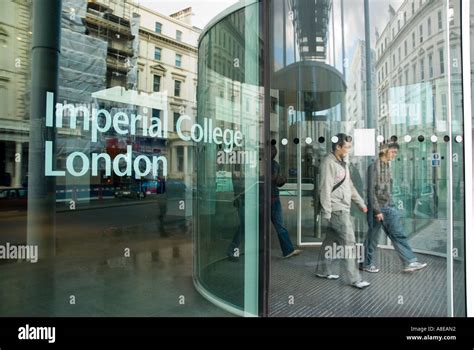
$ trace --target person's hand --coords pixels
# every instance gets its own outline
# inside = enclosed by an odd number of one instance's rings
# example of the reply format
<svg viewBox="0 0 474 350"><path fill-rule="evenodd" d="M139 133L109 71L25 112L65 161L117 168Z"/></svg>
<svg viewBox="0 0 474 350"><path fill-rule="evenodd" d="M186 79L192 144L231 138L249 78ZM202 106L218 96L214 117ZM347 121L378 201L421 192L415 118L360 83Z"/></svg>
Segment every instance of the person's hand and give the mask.
<svg viewBox="0 0 474 350"><path fill-rule="evenodd" d="M330 217L329 219L324 217L322 217L321 220L321 226L322 228L326 228L330 227Z"/></svg>
<svg viewBox="0 0 474 350"><path fill-rule="evenodd" d="M368 212L368 208L366 207L364 207L362 208L359 209L364 213L367 213Z"/></svg>
<svg viewBox="0 0 474 350"><path fill-rule="evenodd" d="M376 220L379 221L383 221L384 219L383 213L379 213L381 214L376 214L375 217Z"/></svg>

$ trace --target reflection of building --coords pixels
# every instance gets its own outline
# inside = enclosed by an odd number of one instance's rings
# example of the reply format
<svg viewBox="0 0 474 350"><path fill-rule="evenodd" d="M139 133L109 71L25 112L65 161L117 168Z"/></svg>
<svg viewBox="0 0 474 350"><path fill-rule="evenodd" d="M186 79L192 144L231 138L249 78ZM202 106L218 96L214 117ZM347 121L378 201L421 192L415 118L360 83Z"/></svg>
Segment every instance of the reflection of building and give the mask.
<svg viewBox="0 0 474 350"><path fill-rule="evenodd" d="M367 123L369 118L375 115L376 107L375 89L367 90L366 59L366 50L365 41L358 39L349 70L347 85L346 104L346 122L342 131L349 135L354 135L354 130L368 127ZM357 167L360 174L365 174L367 164L357 157L353 157L356 158L352 164ZM370 69L372 77L371 78L372 84L375 80L375 69L374 65L375 59L375 51L371 49L371 65ZM369 92L371 96L372 105L368 106L367 95Z"/></svg>
<svg viewBox="0 0 474 350"><path fill-rule="evenodd" d="M390 20L379 37L377 33L376 49L377 55L376 66L377 74L376 81L378 100L378 132L386 138L397 136L403 144L404 161L413 162L410 167L396 168L397 177L401 182L400 186L412 182L412 192L421 192L423 188L433 183L439 187L439 193L442 197L447 177L446 167L437 168L431 164L431 155L440 154L443 158L448 155L444 140L445 135L453 136L448 134L448 111L452 116L452 133L461 133L462 108L454 101L461 101L462 88L460 77L460 23L451 16L447 25L446 3L442 1L407 1L403 2L397 12L389 6ZM452 61L451 70L450 91L448 87L448 49ZM450 112L448 109L448 99L450 92L453 104ZM446 44L446 33L448 29L450 46ZM430 139L432 135L440 141L432 143ZM412 141L405 141L405 137L411 137ZM417 138L424 134L422 141ZM420 158L420 151L425 156Z"/></svg>
<svg viewBox="0 0 474 350"><path fill-rule="evenodd" d="M170 16L163 15L141 6L138 9L140 16L140 48L138 62L138 80L137 89L148 93L157 92L167 93L169 102L168 109L168 121L169 129L173 131L169 136L167 150L170 163L169 177L184 180L186 184L190 185L192 180L192 155L190 144L178 138L175 128L177 119L183 114L189 115L194 122L196 115L197 56L197 42L200 30L190 24L191 7ZM151 110L150 115L161 117L159 110Z"/></svg>
<svg viewBox="0 0 474 350"><path fill-rule="evenodd" d="M351 122L352 129L362 128L366 127L366 120L368 111L366 90L367 92L366 75L366 67L365 42L359 39L356 48L350 68L349 73L346 102L347 112L346 121ZM370 68L372 73L372 81L375 81L375 71L373 63ZM371 63L375 62L375 52L371 50L372 56ZM370 93L374 96L371 101L376 101L375 96L375 91L373 89ZM347 134L353 135L353 130L346 130ZM374 115L375 107L371 105L372 115Z"/></svg>
<svg viewBox="0 0 474 350"><path fill-rule="evenodd" d="M3 1L1 5L0 18L0 107L0 186L5 185L19 186L24 181L28 162L27 158L29 121L28 102L27 96L30 67L29 52L31 42L30 11L31 5L29 1L24 0L20 1Z"/></svg>
<svg viewBox="0 0 474 350"><path fill-rule="evenodd" d="M196 113L195 101L197 61L196 45L200 30L188 24L192 9L186 9L172 16L164 16L140 6L133 0L121 1L99 0L74 2L64 0L61 17L61 53L57 103L81 105L88 109L95 108L143 114L150 118L161 113L153 108L142 109L135 103L126 104L92 97L93 93L119 86L147 93L151 96L155 92L168 93L169 128L174 131L173 125L181 113L190 115L194 120ZM0 99L4 115L0 115L0 185L19 185L26 180L29 132L29 107L26 102L28 94L29 61L28 52L31 34L29 21L31 9L26 1L6 1L3 6L0 30L0 42L7 52L0 57ZM170 158L170 177L181 178L190 184L192 171L190 165L192 161L188 147L172 131L166 143L162 140L124 138L119 135L105 135L99 142L91 144L89 132L80 129L73 136L69 129L57 129L58 167L64 167L67 154L75 150L103 148L110 142L124 145L133 142L137 152L159 152ZM95 179L84 176L85 185L102 182L100 178ZM60 184L77 183L78 179L58 179ZM69 114L65 113L65 122L69 121ZM14 17L21 19L13 24Z"/></svg>
<svg viewBox="0 0 474 350"><path fill-rule="evenodd" d="M445 38L446 28L444 3L440 1L404 1L397 12L390 7L390 20L381 35L377 37L376 46L377 58L376 62L378 105L378 118L379 132L386 137L409 134L418 135L421 130L427 133L446 132L447 89L446 80L446 60L447 56ZM451 55L460 49L452 48Z"/></svg>

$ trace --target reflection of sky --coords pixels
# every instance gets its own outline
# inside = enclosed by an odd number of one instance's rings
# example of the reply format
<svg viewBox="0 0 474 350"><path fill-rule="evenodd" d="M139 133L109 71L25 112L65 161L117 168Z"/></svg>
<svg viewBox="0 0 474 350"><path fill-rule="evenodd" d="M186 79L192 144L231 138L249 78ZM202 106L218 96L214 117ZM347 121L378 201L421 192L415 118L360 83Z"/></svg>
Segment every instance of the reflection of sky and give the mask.
<svg viewBox="0 0 474 350"><path fill-rule="evenodd" d="M349 68L358 40L365 40L364 4L364 0L343 0L344 8L344 25L345 55L349 63L346 67L346 71ZM381 35L390 19L390 15L388 9L390 4L396 11L401 6L403 0L373 0L368 2L369 4L371 48L375 50L375 35L376 29ZM333 0L334 10L334 33L336 44L337 69L342 72L342 43L341 6L341 0ZM327 39L332 40L332 32ZM328 28L332 31L332 25Z"/></svg>
<svg viewBox="0 0 474 350"><path fill-rule="evenodd" d="M228 7L239 1L237 0L137 0L140 4L157 12L166 15L172 14L188 7L192 7L193 12L192 25L202 29L206 26L209 21Z"/></svg>

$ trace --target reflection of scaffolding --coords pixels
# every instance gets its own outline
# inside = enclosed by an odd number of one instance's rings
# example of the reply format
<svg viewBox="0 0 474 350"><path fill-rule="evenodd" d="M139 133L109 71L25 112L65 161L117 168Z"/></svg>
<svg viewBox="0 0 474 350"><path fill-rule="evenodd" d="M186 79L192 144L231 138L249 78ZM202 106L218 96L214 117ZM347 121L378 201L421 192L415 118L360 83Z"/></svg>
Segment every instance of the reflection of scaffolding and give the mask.
<svg viewBox="0 0 474 350"><path fill-rule="evenodd" d="M133 2L127 2L111 0L95 0L89 2L87 8L87 15L85 18L87 28L90 35L103 39L108 43L107 52L107 86L125 86L128 88L135 88L137 80L138 36L139 20L137 5Z"/></svg>
<svg viewBox="0 0 474 350"><path fill-rule="evenodd" d="M325 59L327 52L328 31L329 15L329 11L332 5L332 0L317 0L307 1L291 0L290 5L294 15L294 25L296 29L296 37L298 44L300 56L303 60L312 59Z"/></svg>

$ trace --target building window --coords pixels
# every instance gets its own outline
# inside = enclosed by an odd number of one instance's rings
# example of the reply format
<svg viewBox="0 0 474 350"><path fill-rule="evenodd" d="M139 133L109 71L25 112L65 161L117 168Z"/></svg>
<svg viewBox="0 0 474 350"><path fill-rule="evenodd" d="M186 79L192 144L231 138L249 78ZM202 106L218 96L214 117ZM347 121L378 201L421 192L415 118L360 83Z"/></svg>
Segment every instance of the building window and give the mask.
<svg viewBox="0 0 474 350"><path fill-rule="evenodd" d="M174 112L173 115L173 126L174 124L176 128L177 125L177 122L181 115L180 113L176 112Z"/></svg>
<svg viewBox="0 0 474 350"><path fill-rule="evenodd" d="M156 61L157 60L160 61L161 59L161 48L155 47L154 57Z"/></svg>
<svg viewBox="0 0 474 350"><path fill-rule="evenodd" d="M415 48L416 44L416 41L415 32L412 32L412 48Z"/></svg>
<svg viewBox="0 0 474 350"><path fill-rule="evenodd" d="M405 73L405 85L408 85L409 84L408 77L408 69L406 69L404 73Z"/></svg>
<svg viewBox="0 0 474 350"><path fill-rule="evenodd" d="M428 56L429 72L429 78L433 78L433 56L431 52Z"/></svg>
<svg viewBox="0 0 474 350"><path fill-rule="evenodd" d="M174 96L179 97L180 97L181 87L181 81L177 80L175 80L174 89Z"/></svg>
<svg viewBox="0 0 474 350"><path fill-rule="evenodd" d="M425 76L424 75L424 58L420 59L420 77L421 81L424 81Z"/></svg>
<svg viewBox="0 0 474 350"><path fill-rule="evenodd" d="M438 11L438 29L441 30L442 30L442 12L440 11Z"/></svg>
<svg viewBox="0 0 474 350"><path fill-rule="evenodd" d="M404 22L405 25L407 21L407 15L405 11L403 14Z"/></svg>
<svg viewBox="0 0 474 350"><path fill-rule="evenodd" d="M447 116L447 109L448 111L447 104L447 96L446 94L442 94L441 97L442 103L441 101L442 109L442 114L441 118Z"/></svg>
<svg viewBox="0 0 474 350"><path fill-rule="evenodd" d="M416 64L413 64L412 69L413 83L415 83L416 79Z"/></svg>
<svg viewBox="0 0 474 350"><path fill-rule="evenodd" d="M416 14L415 13L415 6L414 2L411 3L412 15Z"/></svg>
<svg viewBox="0 0 474 350"><path fill-rule="evenodd" d="M401 48L399 45L398 50L398 59L400 63L402 59L401 56Z"/></svg>
<svg viewBox="0 0 474 350"><path fill-rule="evenodd" d="M7 88L4 86L0 86L0 105L1 105L3 110L6 111L7 109L8 98L7 93Z"/></svg>
<svg viewBox="0 0 474 350"><path fill-rule="evenodd" d="M454 10L451 6L448 10L448 15L449 25L452 26L455 24L454 17Z"/></svg>
<svg viewBox="0 0 474 350"><path fill-rule="evenodd" d="M159 92L160 90L161 80L161 76L157 75L153 75L153 92Z"/></svg>
<svg viewBox="0 0 474 350"><path fill-rule="evenodd" d="M401 22L399 18L397 22L398 22L398 31L400 31L401 26Z"/></svg>
<svg viewBox="0 0 474 350"><path fill-rule="evenodd" d="M181 67L182 65L182 55L180 54L176 54L175 61L175 66L177 67Z"/></svg>
<svg viewBox="0 0 474 350"><path fill-rule="evenodd" d="M157 109L152 109L152 117L155 118L160 119L160 116L161 110Z"/></svg>
<svg viewBox="0 0 474 350"><path fill-rule="evenodd" d="M155 32L157 33L161 33L162 31L162 24L158 22L155 22Z"/></svg>
<svg viewBox="0 0 474 350"><path fill-rule="evenodd" d="M179 172L183 172L184 168L184 146L177 146L176 150L177 156L177 171Z"/></svg>
<svg viewBox="0 0 474 350"><path fill-rule="evenodd" d="M404 55L406 58L407 54L407 42L405 39L404 44Z"/></svg>
<svg viewBox="0 0 474 350"><path fill-rule="evenodd" d="M394 53L392 57L393 65L393 69L395 69L396 65L396 60L395 55Z"/></svg>
<svg viewBox="0 0 474 350"><path fill-rule="evenodd" d="M182 32L178 30L176 30L176 40L178 41L182 41Z"/></svg>
<svg viewBox="0 0 474 350"><path fill-rule="evenodd" d="M419 28L420 43L424 42L423 41L423 28L421 24L419 27Z"/></svg>
<svg viewBox="0 0 474 350"><path fill-rule="evenodd" d="M444 65L444 51L442 48L439 50L439 54L440 70L440 74L444 74L445 70Z"/></svg>
<svg viewBox="0 0 474 350"><path fill-rule="evenodd" d="M428 37L431 36L431 17L429 17L427 22L428 32Z"/></svg>
<svg viewBox="0 0 474 350"><path fill-rule="evenodd" d="M395 37L395 28L392 28L392 41Z"/></svg>

